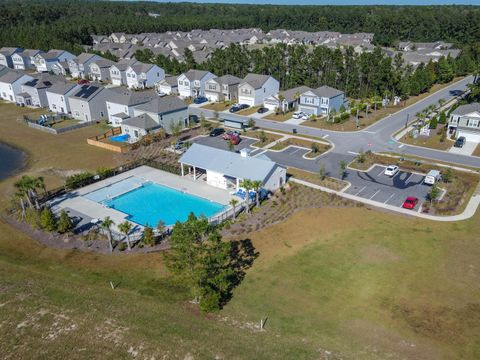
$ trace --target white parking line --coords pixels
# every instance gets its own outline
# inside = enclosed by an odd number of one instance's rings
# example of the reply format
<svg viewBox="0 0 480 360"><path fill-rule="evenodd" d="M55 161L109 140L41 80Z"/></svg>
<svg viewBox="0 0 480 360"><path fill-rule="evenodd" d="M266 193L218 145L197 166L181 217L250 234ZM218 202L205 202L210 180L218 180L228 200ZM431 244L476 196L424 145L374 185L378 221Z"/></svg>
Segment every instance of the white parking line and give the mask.
<svg viewBox="0 0 480 360"><path fill-rule="evenodd" d="M404 180L405 184L413 175L413 173L409 173L411 174Z"/></svg>
<svg viewBox="0 0 480 360"><path fill-rule="evenodd" d="M330 135L328 134L327 134L323 136L324 139L328 137Z"/></svg>
<svg viewBox="0 0 480 360"><path fill-rule="evenodd" d="M377 195L380 191L381 190L377 190L370 198L371 199Z"/></svg>
<svg viewBox="0 0 480 360"><path fill-rule="evenodd" d="M376 176L380 176L383 175L385 170L383 170Z"/></svg>
<svg viewBox="0 0 480 360"><path fill-rule="evenodd" d="M397 147L400 148L401 148L405 146L405 144L402 144Z"/></svg>
<svg viewBox="0 0 480 360"><path fill-rule="evenodd" d="M392 199L391 198L396 194L394 193L392 193L388 199L383 203L386 204L387 204L388 201Z"/></svg>
<svg viewBox="0 0 480 360"><path fill-rule="evenodd" d="M364 130L362 132L364 133L375 134L376 132Z"/></svg>
<svg viewBox="0 0 480 360"><path fill-rule="evenodd" d="M297 149L290 153L290 155L292 155L296 153L301 150L303 149L297 148Z"/></svg>
<svg viewBox="0 0 480 360"><path fill-rule="evenodd" d="M360 192L361 192L367 187L365 186L359 190L355 195L356 196L360 194Z"/></svg>
<svg viewBox="0 0 480 360"><path fill-rule="evenodd" d="M359 153L357 152L347 151L347 153L354 155L359 155Z"/></svg>

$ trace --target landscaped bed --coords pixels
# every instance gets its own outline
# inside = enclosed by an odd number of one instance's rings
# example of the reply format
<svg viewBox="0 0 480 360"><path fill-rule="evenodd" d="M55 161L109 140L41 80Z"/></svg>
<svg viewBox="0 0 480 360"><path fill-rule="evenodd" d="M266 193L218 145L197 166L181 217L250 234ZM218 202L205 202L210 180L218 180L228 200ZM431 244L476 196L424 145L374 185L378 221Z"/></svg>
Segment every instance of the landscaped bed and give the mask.
<svg viewBox="0 0 480 360"><path fill-rule="evenodd" d="M450 149L454 142L446 137L444 132L446 127L440 126L436 129L431 129L429 136L418 135L415 139L409 132L400 139L401 142L411 145L426 147L439 150L446 150Z"/></svg>
<svg viewBox="0 0 480 360"><path fill-rule="evenodd" d="M244 136L259 139L259 141L252 144L252 146L261 148L283 137L280 135L274 134L260 130L250 130L241 134Z"/></svg>
<svg viewBox="0 0 480 360"><path fill-rule="evenodd" d="M273 113L263 117L263 119L275 121L283 122L292 118L293 114L293 112L289 111L291 112L281 113Z"/></svg>
<svg viewBox="0 0 480 360"><path fill-rule="evenodd" d="M296 146L306 148L312 150L305 155L305 156L309 158L314 158L322 154L330 149L330 145L314 141L292 137L287 139L279 142L269 149L271 150L278 151L283 150L289 146Z"/></svg>
<svg viewBox="0 0 480 360"><path fill-rule="evenodd" d="M202 108L208 110L217 111L221 112L229 109L231 105L229 102L217 102L213 103L209 103L201 107Z"/></svg>
<svg viewBox="0 0 480 360"><path fill-rule="evenodd" d="M365 171L375 164L386 165L396 164L403 170L426 174L431 170L439 170L445 178L446 173L450 178L448 182L443 181L439 183L439 187L447 191L441 199L430 204L426 202L424 204L424 212L429 212L438 215L451 215L463 212L468 202L479 184L480 176L475 173L457 170L447 167L437 165L414 159L403 159L400 157L396 157L368 152L356 157L349 165L350 168Z"/></svg>
<svg viewBox="0 0 480 360"><path fill-rule="evenodd" d="M318 172L318 174L302 170L295 168L287 168L287 174L292 177L297 179L302 180L321 186L337 191L339 191L346 187L348 183L337 179L326 176L322 177Z"/></svg>
<svg viewBox="0 0 480 360"><path fill-rule="evenodd" d="M476 148L472 154L474 156L479 156L480 158L480 143Z"/></svg>
<svg viewBox="0 0 480 360"><path fill-rule="evenodd" d="M251 115L257 112L257 110L261 107L259 106L253 106L255 107L250 107L248 108L237 112L236 114L246 116Z"/></svg>

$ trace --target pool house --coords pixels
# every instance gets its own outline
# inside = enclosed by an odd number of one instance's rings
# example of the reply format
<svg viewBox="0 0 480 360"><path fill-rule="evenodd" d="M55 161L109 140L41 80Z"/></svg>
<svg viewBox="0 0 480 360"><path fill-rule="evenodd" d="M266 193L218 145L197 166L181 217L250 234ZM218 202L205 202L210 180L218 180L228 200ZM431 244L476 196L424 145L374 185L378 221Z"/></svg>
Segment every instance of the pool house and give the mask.
<svg viewBox="0 0 480 360"><path fill-rule="evenodd" d="M189 176L198 181L204 181L211 186L223 189L229 189L237 191L241 188L241 181L247 179L254 181L261 181L263 185L262 188L268 191L274 191L284 185L286 180L286 168L272 161L267 157L263 155L258 157L251 156L248 148L243 149L238 153L224 150L195 143L183 154L179 161L181 165L182 172L182 176Z"/></svg>

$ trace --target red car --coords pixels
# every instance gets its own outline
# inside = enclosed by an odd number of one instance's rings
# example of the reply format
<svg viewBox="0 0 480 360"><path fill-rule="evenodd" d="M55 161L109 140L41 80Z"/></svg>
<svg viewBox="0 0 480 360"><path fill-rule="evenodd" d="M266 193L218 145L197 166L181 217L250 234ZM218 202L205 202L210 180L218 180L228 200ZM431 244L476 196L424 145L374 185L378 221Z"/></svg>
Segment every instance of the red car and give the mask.
<svg viewBox="0 0 480 360"><path fill-rule="evenodd" d="M403 208L408 209L414 209L417 204L418 204L419 200L418 198L412 197L407 197L402 206Z"/></svg>
<svg viewBox="0 0 480 360"><path fill-rule="evenodd" d="M231 135L229 141L234 145L238 145L240 141L240 136L238 135Z"/></svg>
<svg viewBox="0 0 480 360"><path fill-rule="evenodd" d="M80 85L86 85L90 83L90 81L85 79L81 79L77 81L77 84Z"/></svg>

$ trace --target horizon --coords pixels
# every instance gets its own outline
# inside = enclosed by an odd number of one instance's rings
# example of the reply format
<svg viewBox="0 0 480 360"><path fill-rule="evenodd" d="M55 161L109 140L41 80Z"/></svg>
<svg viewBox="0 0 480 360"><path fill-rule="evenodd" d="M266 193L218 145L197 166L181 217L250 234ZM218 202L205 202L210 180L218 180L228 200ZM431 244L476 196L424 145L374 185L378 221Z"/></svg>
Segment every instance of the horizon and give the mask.
<svg viewBox="0 0 480 360"><path fill-rule="evenodd" d="M415 0L374 0L370 1L358 0L338 0L334 2L330 0L272 0L268 1L246 0L163 0L146 0L150 2L165 3L197 3L220 4L235 4L258 5L290 5L333 6L372 6L376 5L395 6L438 6L461 5L480 6L480 0L453 0L433 0L429 1ZM133 2L145 0L110 0L113 1Z"/></svg>

